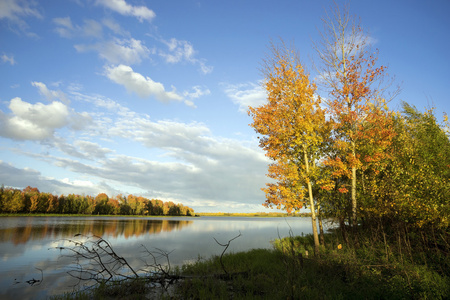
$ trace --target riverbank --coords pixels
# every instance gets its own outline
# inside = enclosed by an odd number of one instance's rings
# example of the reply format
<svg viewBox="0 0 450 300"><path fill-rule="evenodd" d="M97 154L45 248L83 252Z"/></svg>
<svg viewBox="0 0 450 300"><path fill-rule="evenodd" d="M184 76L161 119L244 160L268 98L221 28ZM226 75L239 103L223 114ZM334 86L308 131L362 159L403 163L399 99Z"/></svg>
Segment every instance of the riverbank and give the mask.
<svg viewBox="0 0 450 300"><path fill-rule="evenodd" d="M134 287L132 284L97 288L91 294L81 293L74 297L68 295L56 299L132 299L141 298L154 299L156 294L158 299L317 299L448 299L450 295L449 259L444 252L422 253L416 247L414 253L408 254L407 248L400 251L394 244L370 244L369 239L359 235L359 247L352 243L344 244L338 233L325 234L325 246L321 246L321 255L313 256L313 236L286 238L274 241L274 249L254 249L249 251L236 253L226 253L222 256L216 256L179 267L173 271L173 280L168 293L160 288L151 288L142 281L136 281ZM390 249L387 256L385 250Z"/></svg>

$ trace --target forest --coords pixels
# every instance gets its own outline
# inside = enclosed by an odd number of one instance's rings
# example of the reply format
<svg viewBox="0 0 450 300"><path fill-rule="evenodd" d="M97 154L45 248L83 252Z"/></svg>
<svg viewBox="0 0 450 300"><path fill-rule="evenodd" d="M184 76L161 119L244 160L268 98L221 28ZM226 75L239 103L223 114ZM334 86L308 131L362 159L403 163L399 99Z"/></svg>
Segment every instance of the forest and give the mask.
<svg viewBox="0 0 450 300"><path fill-rule="evenodd" d="M39 214L71 214L94 215L143 215L166 216L194 216L194 210L187 206L170 202L165 202L155 199L149 199L139 196L130 195L126 196L118 195L112 198L108 197L105 193L100 193L96 197L72 194L56 196L49 193L41 193L38 189L29 186L22 190L10 188L6 188L2 186L0 189L0 213L16 213Z"/></svg>

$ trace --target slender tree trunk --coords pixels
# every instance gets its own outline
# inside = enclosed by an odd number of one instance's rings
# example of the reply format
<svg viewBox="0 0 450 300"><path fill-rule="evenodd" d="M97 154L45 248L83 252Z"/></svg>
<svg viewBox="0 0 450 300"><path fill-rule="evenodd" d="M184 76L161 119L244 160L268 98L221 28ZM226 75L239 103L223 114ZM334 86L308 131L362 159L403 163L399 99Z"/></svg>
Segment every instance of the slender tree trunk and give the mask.
<svg viewBox="0 0 450 300"><path fill-rule="evenodd" d="M308 188L310 207L311 211L312 225L314 241L314 246L315 244L314 250L314 254L317 255L319 254L319 241L317 229L317 225L316 218L314 202L311 183L309 179L309 163L307 155L306 150L304 150L304 157L306 169L306 171L308 175L308 183L307 181Z"/></svg>
<svg viewBox="0 0 450 300"><path fill-rule="evenodd" d="M318 218L319 222L319 232L320 244L323 246L325 246L324 235L323 227L322 218L320 210L320 204L318 204L317 211Z"/></svg>
<svg viewBox="0 0 450 300"><path fill-rule="evenodd" d="M351 187L352 211L352 227L356 227L357 223L357 209L356 188L356 167L353 162L352 170ZM356 146L354 141L352 141L352 153L353 159L357 160L356 159Z"/></svg>

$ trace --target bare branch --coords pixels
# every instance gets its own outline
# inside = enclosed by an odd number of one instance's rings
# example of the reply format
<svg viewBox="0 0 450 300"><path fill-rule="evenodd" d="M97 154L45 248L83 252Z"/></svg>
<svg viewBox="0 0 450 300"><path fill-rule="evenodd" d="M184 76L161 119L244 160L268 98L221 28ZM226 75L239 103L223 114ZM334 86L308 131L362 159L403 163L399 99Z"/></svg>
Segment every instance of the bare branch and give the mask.
<svg viewBox="0 0 450 300"><path fill-rule="evenodd" d="M222 268L226 275L228 275L228 272L226 270L222 259L224 254L228 248L231 242L236 239L242 235L240 231L239 230L239 235L238 235L231 239L225 244L222 244L218 242L215 238L213 238L216 242L218 244L221 246L225 247L225 248L222 253L220 257L220 261Z"/></svg>

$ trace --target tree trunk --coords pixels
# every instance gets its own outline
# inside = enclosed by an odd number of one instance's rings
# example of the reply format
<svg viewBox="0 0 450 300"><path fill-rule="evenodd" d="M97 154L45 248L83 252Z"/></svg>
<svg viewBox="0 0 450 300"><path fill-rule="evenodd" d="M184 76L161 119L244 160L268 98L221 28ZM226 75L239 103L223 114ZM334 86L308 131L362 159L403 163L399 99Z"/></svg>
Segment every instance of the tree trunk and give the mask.
<svg viewBox="0 0 450 300"><path fill-rule="evenodd" d="M320 211L320 204L318 204L317 212L318 216L319 224L319 232L320 244L323 246L325 246L324 235L323 227L322 218Z"/></svg>
<svg viewBox="0 0 450 300"><path fill-rule="evenodd" d="M314 241L314 254L317 255L319 254L319 241L317 229L316 215L315 212L314 202L311 183L309 179L309 163L307 155L306 150L304 150L304 157L306 169L306 171L308 175L308 183L307 181L308 188L310 207L311 211L312 225Z"/></svg>
<svg viewBox="0 0 450 300"><path fill-rule="evenodd" d="M351 226L354 228L357 224L357 209L356 188L356 166L353 162L352 168L351 189L352 209L352 219L351 217L352 222ZM352 141L352 155L354 160L356 160L356 146L354 141Z"/></svg>

